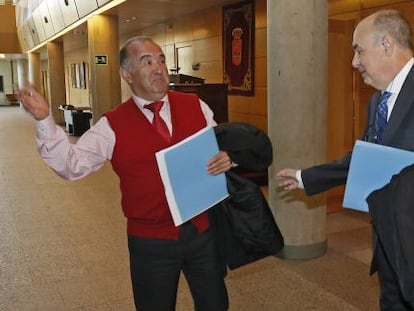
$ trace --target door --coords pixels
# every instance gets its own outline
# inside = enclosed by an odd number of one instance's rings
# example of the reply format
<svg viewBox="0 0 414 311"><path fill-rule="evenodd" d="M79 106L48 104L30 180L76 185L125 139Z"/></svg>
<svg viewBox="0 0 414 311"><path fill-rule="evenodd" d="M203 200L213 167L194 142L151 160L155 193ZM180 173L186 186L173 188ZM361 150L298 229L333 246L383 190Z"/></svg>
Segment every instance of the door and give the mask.
<svg viewBox="0 0 414 311"><path fill-rule="evenodd" d="M186 46L182 46L176 47L177 59L177 63L179 68L179 73L182 74L190 75L194 75L194 73L192 69L193 57L193 50L191 45L184 45Z"/></svg>
<svg viewBox="0 0 414 311"><path fill-rule="evenodd" d="M327 159L330 161L339 158L352 149L355 140L358 136L356 130L359 120L357 107L359 103L357 94L359 89L356 85L356 76L351 64L353 55L352 41L352 37L355 20L346 21L329 19L328 52L328 92L327 131ZM338 211L342 209L343 194L345 186L341 186L328 191L326 195L328 213Z"/></svg>

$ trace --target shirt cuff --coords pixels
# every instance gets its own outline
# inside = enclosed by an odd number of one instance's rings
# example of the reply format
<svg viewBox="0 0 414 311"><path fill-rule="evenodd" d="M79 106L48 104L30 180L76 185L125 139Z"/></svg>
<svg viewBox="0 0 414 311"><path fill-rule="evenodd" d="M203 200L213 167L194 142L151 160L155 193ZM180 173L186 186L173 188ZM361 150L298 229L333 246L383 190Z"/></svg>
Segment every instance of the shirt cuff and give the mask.
<svg viewBox="0 0 414 311"><path fill-rule="evenodd" d="M37 121L37 138L42 140L46 139L51 138L55 135L56 131L56 124L52 116L49 113L49 116L43 120Z"/></svg>
<svg viewBox="0 0 414 311"><path fill-rule="evenodd" d="M298 182L298 188L303 189L304 189L304 186L301 175L301 170L297 170L296 173L296 178Z"/></svg>

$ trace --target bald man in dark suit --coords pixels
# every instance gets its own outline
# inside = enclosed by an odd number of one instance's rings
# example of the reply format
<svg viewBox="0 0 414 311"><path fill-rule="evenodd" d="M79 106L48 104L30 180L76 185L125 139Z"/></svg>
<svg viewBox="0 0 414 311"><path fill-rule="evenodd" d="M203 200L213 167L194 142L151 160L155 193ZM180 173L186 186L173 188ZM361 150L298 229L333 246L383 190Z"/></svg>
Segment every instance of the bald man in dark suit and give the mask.
<svg viewBox="0 0 414 311"><path fill-rule="evenodd" d="M365 83L375 88L377 91L369 101L366 126L361 139L367 141L408 150L414 151L414 88L413 49L411 28L408 22L397 10L381 10L363 19L356 27L353 36L353 43L354 55L351 66L359 70ZM350 152L343 157L335 161L301 170L287 168L280 171L276 174L279 186L285 190L301 188L309 195L316 194L346 183L349 167L351 154ZM373 230L373 248L374 254L370 273L378 272L381 291L380 298L381 310L412 310L412 306L401 289L401 285L390 263L390 254L386 253L374 227ZM376 125L380 97L385 92L391 92L390 96L386 104L388 110L386 114L388 122L382 135Z"/></svg>

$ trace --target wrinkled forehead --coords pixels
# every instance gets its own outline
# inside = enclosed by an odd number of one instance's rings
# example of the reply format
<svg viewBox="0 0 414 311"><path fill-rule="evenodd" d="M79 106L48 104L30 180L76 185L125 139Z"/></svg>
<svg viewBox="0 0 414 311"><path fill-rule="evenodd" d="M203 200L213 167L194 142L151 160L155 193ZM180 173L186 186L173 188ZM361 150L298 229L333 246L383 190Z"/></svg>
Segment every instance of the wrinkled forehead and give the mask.
<svg viewBox="0 0 414 311"><path fill-rule="evenodd" d="M150 41L139 41L131 43L130 47L130 51L139 57L145 55L150 55L156 57L157 57L164 54L160 46Z"/></svg>

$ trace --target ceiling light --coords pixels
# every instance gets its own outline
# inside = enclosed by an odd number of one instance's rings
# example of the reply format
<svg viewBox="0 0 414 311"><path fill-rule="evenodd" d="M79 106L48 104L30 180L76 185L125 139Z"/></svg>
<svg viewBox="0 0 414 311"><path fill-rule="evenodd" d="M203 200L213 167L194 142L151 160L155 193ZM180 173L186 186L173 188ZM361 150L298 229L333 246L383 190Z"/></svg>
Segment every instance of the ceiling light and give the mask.
<svg viewBox="0 0 414 311"><path fill-rule="evenodd" d="M130 18L125 20L127 22L131 22L136 20L136 17L134 16Z"/></svg>

